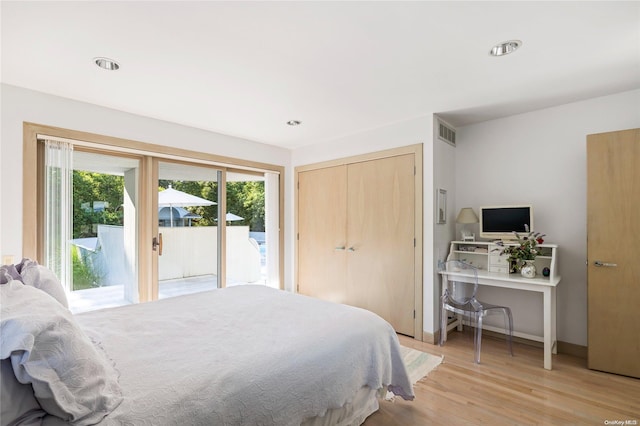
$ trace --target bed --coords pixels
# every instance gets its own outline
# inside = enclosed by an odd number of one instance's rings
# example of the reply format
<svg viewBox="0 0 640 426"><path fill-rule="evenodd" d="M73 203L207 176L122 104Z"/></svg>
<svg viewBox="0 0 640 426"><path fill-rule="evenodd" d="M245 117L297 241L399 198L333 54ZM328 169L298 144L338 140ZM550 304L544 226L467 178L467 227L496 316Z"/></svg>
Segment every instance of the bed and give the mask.
<svg viewBox="0 0 640 426"><path fill-rule="evenodd" d="M6 281L0 288L2 308L2 395L12 386L14 401L2 400L3 416L23 416L12 419L2 418L2 426L16 419L27 425L93 424L106 425L345 425L360 424L378 408L378 400L387 390L407 400L413 399L413 391L402 360L397 336L389 324L371 312L269 288L251 285L220 289L151 302L73 315L60 302L37 286L17 280ZM35 401L15 401L21 393L35 397ZM22 408L23 413L7 413L9 405Z"/></svg>

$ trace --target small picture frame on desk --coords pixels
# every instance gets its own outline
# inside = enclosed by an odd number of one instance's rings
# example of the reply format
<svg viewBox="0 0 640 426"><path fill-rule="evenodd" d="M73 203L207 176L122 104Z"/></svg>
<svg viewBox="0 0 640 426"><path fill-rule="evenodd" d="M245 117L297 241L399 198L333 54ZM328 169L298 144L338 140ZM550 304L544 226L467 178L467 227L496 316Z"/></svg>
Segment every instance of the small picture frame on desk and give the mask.
<svg viewBox="0 0 640 426"><path fill-rule="evenodd" d="M446 224L447 212L447 190L439 188L437 192L436 209L436 224Z"/></svg>

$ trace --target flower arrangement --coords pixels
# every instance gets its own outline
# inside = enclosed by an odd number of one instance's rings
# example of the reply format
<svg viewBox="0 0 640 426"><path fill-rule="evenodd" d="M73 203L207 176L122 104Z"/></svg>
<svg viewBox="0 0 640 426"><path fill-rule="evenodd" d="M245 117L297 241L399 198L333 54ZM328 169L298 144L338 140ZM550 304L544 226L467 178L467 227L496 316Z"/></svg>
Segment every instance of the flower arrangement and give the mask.
<svg viewBox="0 0 640 426"><path fill-rule="evenodd" d="M518 245L510 245L503 248L500 254L505 254L509 256L508 261L516 271L521 269L527 260L534 260L539 253L538 244L542 244L544 242L543 237L547 235L536 232L529 231L528 226L525 226L526 234L522 235L514 231L514 234L518 242ZM497 244L503 246L502 241Z"/></svg>

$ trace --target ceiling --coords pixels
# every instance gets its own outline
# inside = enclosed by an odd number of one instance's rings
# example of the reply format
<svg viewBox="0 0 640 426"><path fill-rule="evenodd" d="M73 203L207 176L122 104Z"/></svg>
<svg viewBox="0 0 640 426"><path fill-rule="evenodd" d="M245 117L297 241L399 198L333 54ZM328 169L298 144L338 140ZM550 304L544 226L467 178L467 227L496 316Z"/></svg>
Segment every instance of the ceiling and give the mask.
<svg viewBox="0 0 640 426"><path fill-rule="evenodd" d="M288 148L321 143L351 134L439 112L454 127L566 103L640 88L640 2L479 2L366 2L239 2L157 2L153 1L57 2L1 1L1 81L8 84L211 131ZM516 53L496 58L487 54L493 45L514 38L524 43ZM101 56L117 60L122 68L112 72L97 68L92 59ZM294 127L286 125L287 120L300 120L302 124Z"/></svg>

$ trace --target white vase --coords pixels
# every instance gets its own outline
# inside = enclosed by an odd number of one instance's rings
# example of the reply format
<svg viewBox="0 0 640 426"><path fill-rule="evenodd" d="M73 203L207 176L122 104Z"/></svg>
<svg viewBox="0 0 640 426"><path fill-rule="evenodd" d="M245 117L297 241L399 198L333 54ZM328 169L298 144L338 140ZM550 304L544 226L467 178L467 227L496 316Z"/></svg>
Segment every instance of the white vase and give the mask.
<svg viewBox="0 0 640 426"><path fill-rule="evenodd" d="M535 278L536 274L536 269L535 265L534 260L524 260L524 264L521 268L521 275L526 278Z"/></svg>

